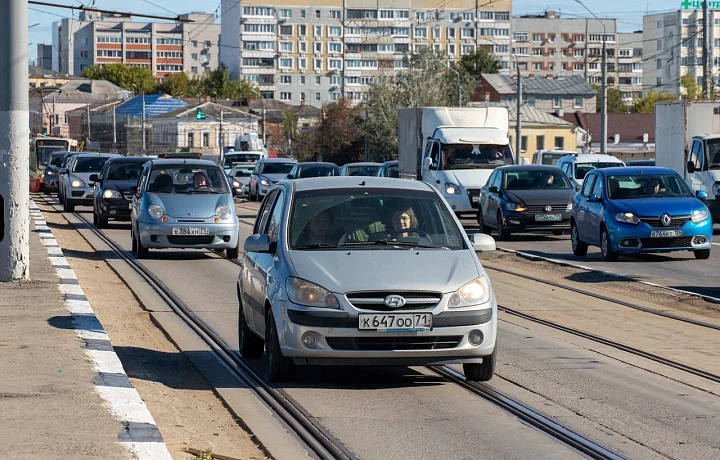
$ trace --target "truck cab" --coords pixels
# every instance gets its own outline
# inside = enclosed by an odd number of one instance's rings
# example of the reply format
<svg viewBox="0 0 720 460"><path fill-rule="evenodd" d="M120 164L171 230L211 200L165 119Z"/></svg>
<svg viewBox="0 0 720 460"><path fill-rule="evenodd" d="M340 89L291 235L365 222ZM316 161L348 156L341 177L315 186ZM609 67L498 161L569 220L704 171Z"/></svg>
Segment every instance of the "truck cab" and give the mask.
<svg viewBox="0 0 720 460"><path fill-rule="evenodd" d="M691 140L686 157L687 158L685 179L694 192L703 191L707 193L708 197L706 204L710 209L712 216L714 222L720 222L720 190L720 134L705 134L703 135L694 136Z"/></svg>

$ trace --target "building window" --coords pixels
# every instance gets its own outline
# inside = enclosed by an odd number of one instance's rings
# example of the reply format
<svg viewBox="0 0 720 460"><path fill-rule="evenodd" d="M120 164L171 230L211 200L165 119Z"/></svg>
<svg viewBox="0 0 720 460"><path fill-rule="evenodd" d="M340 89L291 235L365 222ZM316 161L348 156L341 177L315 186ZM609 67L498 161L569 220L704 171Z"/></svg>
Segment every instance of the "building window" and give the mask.
<svg viewBox="0 0 720 460"><path fill-rule="evenodd" d="M564 150L564 138L559 136L556 136L555 139L555 149L560 150Z"/></svg>
<svg viewBox="0 0 720 460"><path fill-rule="evenodd" d="M474 52L474 46L472 45L462 45L462 55L471 54Z"/></svg>
<svg viewBox="0 0 720 460"><path fill-rule="evenodd" d="M583 101L582 97L575 97L574 100L574 108L582 108L583 106Z"/></svg>
<svg viewBox="0 0 720 460"><path fill-rule="evenodd" d="M557 96L559 97L553 97L553 108L562 108L562 106L563 102L562 97Z"/></svg>
<svg viewBox="0 0 720 460"><path fill-rule="evenodd" d="M282 52L292 52L293 50L293 42L280 42L280 45L279 50Z"/></svg>
<svg viewBox="0 0 720 460"><path fill-rule="evenodd" d="M448 54L450 55L454 55L455 53L455 45L453 44L449 44L448 47Z"/></svg>
<svg viewBox="0 0 720 460"><path fill-rule="evenodd" d="M527 105L530 107L535 107L536 100L534 96L528 96L527 101Z"/></svg>
<svg viewBox="0 0 720 460"><path fill-rule="evenodd" d="M468 29L464 28L461 32L461 37L464 38L473 38L474 36L475 29Z"/></svg>
<svg viewBox="0 0 720 460"><path fill-rule="evenodd" d="M632 57L632 53L634 51L631 49L620 49L619 52L619 57Z"/></svg>
<svg viewBox="0 0 720 460"><path fill-rule="evenodd" d="M293 35L293 26L291 25L282 25L284 26L280 26L280 35L285 36L289 36Z"/></svg>
<svg viewBox="0 0 720 460"><path fill-rule="evenodd" d="M533 42L543 42L543 36L539 34L533 34Z"/></svg>
<svg viewBox="0 0 720 460"><path fill-rule="evenodd" d="M328 26L328 36L340 36L342 35L342 31L341 27L333 26Z"/></svg>
<svg viewBox="0 0 720 460"><path fill-rule="evenodd" d="M322 35L322 26L314 26L314 35L317 37L321 37Z"/></svg>
<svg viewBox="0 0 720 460"><path fill-rule="evenodd" d="M205 147L209 147L210 143L210 133L208 132L203 132L202 135L202 146Z"/></svg>
<svg viewBox="0 0 720 460"><path fill-rule="evenodd" d="M321 85L322 77L320 76L316 76L315 79L315 84L317 85Z"/></svg>
<svg viewBox="0 0 720 460"><path fill-rule="evenodd" d="M574 52L574 56L577 57L583 57L584 55L584 49L575 49Z"/></svg>
<svg viewBox="0 0 720 460"><path fill-rule="evenodd" d="M263 7L245 6L243 9L243 14L247 16L274 16L275 12L273 7Z"/></svg>
<svg viewBox="0 0 720 460"><path fill-rule="evenodd" d="M448 38L455 38L455 28L448 28L447 30Z"/></svg>
<svg viewBox="0 0 720 460"><path fill-rule="evenodd" d="M318 41L315 41L314 44L315 53L322 53L322 42Z"/></svg>
<svg viewBox="0 0 720 460"><path fill-rule="evenodd" d="M331 10L330 13L330 18L333 19L341 19L341 11L339 10Z"/></svg>
<svg viewBox="0 0 720 460"><path fill-rule="evenodd" d="M341 98L341 94L337 92L332 92L334 93L330 93L330 97L332 101L339 101Z"/></svg>
<svg viewBox="0 0 720 460"><path fill-rule="evenodd" d="M288 101L292 100L292 93L290 92L281 92L280 95L280 100L283 101Z"/></svg>
<svg viewBox="0 0 720 460"><path fill-rule="evenodd" d="M148 37L126 37L125 41L126 43L139 44L149 44L150 42L150 38Z"/></svg>
<svg viewBox="0 0 720 460"><path fill-rule="evenodd" d="M292 80L292 77L289 75L281 75L280 78L280 84L287 85L291 84Z"/></svg>
<svg viewBox="0 0 720 460"><path fill-rule="evenodd" d="M293 59L291 58L281 58L279 61L279 68L284 69L292 69L293 67Z"/></svg>
<svg viewBox="0 0 720 460"><path fill-rule="evenodd" d="M513 41L528 41L528 33L526 32L517 32L513 33Z"/></svg>
<svg viewBox="0 0 720 460"><path fill-rule="evenodd" d="M470 12L467 12L463 13L463 20L466 21L472 21L474 18L474 13Z"/></svg>
<svg viewBox="0 0 720 460"><path fill-rule="evenodd" d="M509 45L494 45L494 53L497 54L504 53L508 53L509 51Z"/></svg>
<svg viewBox="0 0 720 460"><path fill-rule="evenodd" d="M584 65L581 63L574 63L573 66L573 70L576 71L583 71L584 69Z"/></svg>
<svg viewBox="0 0 720 460"><path fill-rule="evenodd" d="M480 11L479 14L479 19L482 20L491 20L495 19L494 14L494 12L490 11Z"/></svg>
<svg viewBox="0 0 720 460"><path fill-rule="evenodd" d="M417 11L416 16L419 22L420 21L424 21L425 19L425 12L418 12Z"/></svg>
<svg viewBox="0 0 720 460"><path fill-rule="evenodd" d="M198 73L198 67L194 66L192 67L191 68L191 73L196 74Z"/></svg>
<svg viewBox="0 0 720 460"><path fill-rule="evenodd" d="M306 93L305 92L301 92L300 100L303 101L307 100L306 99L306 95L305 95Z"/></svg>
<svg viewBox="0 0 720 460"><path fill-rule="evenodd" d="M521 136L521 152L523 152L527 151L528 136Z"/></svg>
<svg viewBox="0 0 720 460"><path fill-rule="evenodd" d="M493 18L497 21L510 21L510 12L495 12L495 18Z"/></svg>
<svg viewBox="0 0 720 460"><path fill-rule="evenodd" d="M334 86L338 86L340 85L342 81L340 76L331 76L330 79L330 84Z"/></svg>
<svg viewBox="0 0 720 460"><path fill-rule="evenodd" d="M342 68L342 60L338 59L329 59L328 62L328 69L337 70L343 69Z"/></svg>
<svg viewBox="0 0 720 460"><path fill-rule="evenodd" d="M427 38L427 29L423 27L421 28L416 28L415 31L415 37Z"/></svg>
<svg viewBox="0 0 720 460"><path fill-rule="evenodd" d="M321 11L316 9L315 14L316 19L320 19L321 17Z"/></svg>
<svg viewBox="0 0 720 460"><path fill-rule="evenodd" d="M188 132L187 135L187 146L190 147L194 147L195 145L194 137L194 133L192 132Z"/></svg>
<svg viewBox="0 0 720 460"><path fill-rule="evenodd" d="M321 100L321 94L319 93L315 93L315 100L318 102L322 101Z"/></svg>
<svg viewBox="0 0 720 460"><path fill-rule="evenodd" d="M307 26L305 25L301 25L299 26L298 27L298 36L303 37L307 35Z"/></svg>
<svg viewBox="0 0 720 460"><path fill-rule="evenodd" d="M543 64L538 62L534 62L536 63L533 63L533 70L543 70Z"/></svg>
<svg viewBox="0 0 720 460"><path fill-rule="evenodd" d="M156 40L156 44L165 45L183 45L183 40L181 39L167 38L157 38Z"/></svg>
<svg viewBox="0 0 720 460"><path fill-rule="evenodd" d="M84 59L90 58L89 57L89 52L87 51L83 51L80 53L80 57Z"/></svg>
<svg viewBox="0 0 720 460"><path fill-rule="evenodd" d="M317 70L322 70L322 59L314 59L314 69Z"/></svg>
<svg viewBox="0 0 720 460"><path fill-rule="evenodd" d="M194 48L197 48L198 46L198 41L193 39L191 43Z"/></svg>
<svg viewBox="0 0 720 460"><path fill-rule="evenodd" d="M300 80L301 85L305 85L306 83L306 77L301 75Z"/></svg>
<svg viewBox="0 0 720 460"><path fill-rule="evenodd" d="M243 24L243 28L244 32L253 33L275 33L275 24Z"/></svg>
<svg viewBox="0 0 720 460"><path fill-rule="evenodd" d="M437 39L441 38L441 29L438 27L432 29L432 37Z"/></svg>
<svg viewBox="0 0 720 460"><path fill-rule="evenodd" d="M538 150L544 150L544 135L540 135L536 136L536 146Z"/></svg>
<svg viewBox="0 0 720 460"><path fill-rule="evenodd" d="M298 68L301 69L306 69L307 67L307 59L305 58L299 58L298 61Z"/></svg>
<svg viewBox="0 0 720 460"><path fill-rule="evenodd" d="M198 59L198 54L196 53L191 53L191 60L193 61L197 61Z"/></svg>
<svg viewBox="0 0 720 460"><path fill-rule="evenodd" d="M662 78L660 77L656 77L656 86L662 86Z"/></svg>
<svg viewBox="0 0 720 460"><path fill-rule="evenodd" d="M302 9L301 11L300 9L300 16L302 19L306 18L306 10Z"/></svg>
<svg viewBox="0 0 720 460"><path fill-rule="evenodd" d="M289 9L280 9L280 18L292 18L292 11Z"/></svg>

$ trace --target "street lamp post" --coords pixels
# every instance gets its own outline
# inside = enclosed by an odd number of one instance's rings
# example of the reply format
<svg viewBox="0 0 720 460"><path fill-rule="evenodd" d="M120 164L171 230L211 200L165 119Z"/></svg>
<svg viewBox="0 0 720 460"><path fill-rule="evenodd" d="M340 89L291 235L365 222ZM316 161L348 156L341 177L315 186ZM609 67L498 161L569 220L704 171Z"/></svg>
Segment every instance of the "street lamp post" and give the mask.
<svg viewBox="0 0 720 460"><path fill-rule="evenodd" d="M253 88L252 91L259 96L262 101L263 105L262 118L263 128L262 132L263 140L263 144L266 149L267 149L266 137L266 103L265 99L262 95L257 89Z"/></svg>
<svg viewBox="0 0 720 460"><path fill-rule="evenodd" d="M457 75L457 107L461 107L462 102L461 101L461 77L459 72L451 67L450 63L448 60L447 66L448 70L452 71L453 72ZM437 57L433 57L433 59L437 62L443 63Z"/></svg>
<svg viewBox="0 0 720 460"><path fill-rule="evenodd" d="M602 60L601 64L602 76L601 99L601 126L600 153L605 154L607 153L607 65L606 38L607 40L606 26L604 22L584 4L579 0L574 0L584 8L596 19L602 24L603 28L602 53Z"/></svg>

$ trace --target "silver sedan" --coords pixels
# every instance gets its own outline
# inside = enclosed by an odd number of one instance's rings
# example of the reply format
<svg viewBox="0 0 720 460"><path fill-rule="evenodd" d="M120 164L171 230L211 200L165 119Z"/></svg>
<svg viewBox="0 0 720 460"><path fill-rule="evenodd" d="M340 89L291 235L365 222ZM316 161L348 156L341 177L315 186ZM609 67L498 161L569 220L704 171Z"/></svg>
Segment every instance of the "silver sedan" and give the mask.
<svg viewBox="0 0 720 460"><path fill-rule="evenodd" d="M488 380L493 376L496 356L497 306L490 282L474 251L495 249L494 239L478 233L470 240L447 203L433 188L422 182L377 178L331 177L281 182L272 188L261 206L253 233L244 243L243 267L237 281L240 310L239 330L240 352L247 357L258 357L266 351L270 380L291 380L296 365L397 365L462 364L468 380Z"/></svg>

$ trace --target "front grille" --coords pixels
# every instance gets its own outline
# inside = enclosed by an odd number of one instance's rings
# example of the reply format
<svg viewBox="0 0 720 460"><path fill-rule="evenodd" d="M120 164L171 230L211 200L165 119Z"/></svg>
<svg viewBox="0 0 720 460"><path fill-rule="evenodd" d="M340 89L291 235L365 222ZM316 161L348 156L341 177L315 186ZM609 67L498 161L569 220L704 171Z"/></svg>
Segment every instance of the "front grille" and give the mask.
<svg viewBox="0 0 720 460"><path fill-rule="evenodd" d="M384 291L378 292L366 291L364 292L354 292L345 294L348 302L356 308L361 310L378 311L396 311L419 310L430 309L436 306L442 298L442 294L434 292L392 292ZM390 307L384 304L385 298L391 295L398 295L403 297L406 302L404 306L397 308Z"/></svg>
<svg viewBox="0 0 720 460"><path fill-rule="evenodd" d="M177 222L180 223L202 223L205 221L201 219L177 219Z"/></svg>
<svg viewBox="0 0 720 460"><path fill-rule="evenodd" d="M671 220L670 224L666 227L661 223L659 216L651 216L639 217L640 221L645 223L654 228L665 228L681 227L691 219L691 215L682 215L678 216L670 216Z"/></svg>
<svg viewBox="0 0 720 460"><path fill-rule="evenodd" d="M561 213L566 211L567 207L567 203L565 204L554 204L550 205L551 209L549 212L544 209L546 205L526 205L526 212L531 213Z"/></svg>
<svg viewBox="0 0 720 460"><path fill-rule="evenodd" d="M479 207L479 201L475 201L474 202L473 197L479 197L481 193L481 189L468 189L467 192L470 202L472 208L474 209L478 209Z"/></svg>
<svg viewBox="0 0 720 460"><path fill-rule="evenodd" d="M692 237L683 237L679 238L643 238L640 240L642 244L642 249L658 249L673 248L690 247L691 243Z"/></svg>
<svg viewBox="0 0 720 460"><path fill-rule="evenodd" d="M201 236L168 236L168 240L170 244L181 245L202 245L211 244L214 239L214 235L203 235Z"/></svg>
<svg viewBox="0 0 720 460"><path fill-rule="evenodd" d="M71 191L71 196L74 197L83 197L85 194L85 192L83 191Z"/></svg>
<svg viewBox="0 0 720 460"><path fill-rule="evenodd" d="M331 348L337 350L365 350L369 351L374 350L385 351L418 350L449 349L457 347L462 340L462 336L385 336L381 337L326 337L326 341Z"/></svg>

